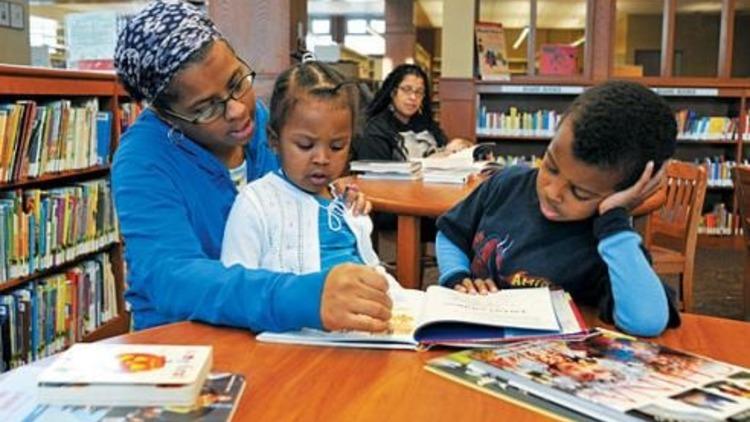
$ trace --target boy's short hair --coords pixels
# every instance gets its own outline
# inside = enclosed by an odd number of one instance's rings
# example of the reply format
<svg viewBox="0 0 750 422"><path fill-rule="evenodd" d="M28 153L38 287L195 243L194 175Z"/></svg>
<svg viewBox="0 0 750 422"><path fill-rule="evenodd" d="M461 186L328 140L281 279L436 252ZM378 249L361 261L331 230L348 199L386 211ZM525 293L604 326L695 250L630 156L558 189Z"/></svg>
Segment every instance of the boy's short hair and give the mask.
<svg viewBox="0 0 750 422"><path fill-rule="evenodd" d="M572 119L573 145L573 156L586 163L600 168L618 170L623 177L614 188L618 190L629 187L638 180L648 162L654 161L654 173L673 155L676 147L677 126L673 113L665 100L651 90L637 83L621 81L611 81L590 88L574 100L565 115L565 119Z"/></svg>

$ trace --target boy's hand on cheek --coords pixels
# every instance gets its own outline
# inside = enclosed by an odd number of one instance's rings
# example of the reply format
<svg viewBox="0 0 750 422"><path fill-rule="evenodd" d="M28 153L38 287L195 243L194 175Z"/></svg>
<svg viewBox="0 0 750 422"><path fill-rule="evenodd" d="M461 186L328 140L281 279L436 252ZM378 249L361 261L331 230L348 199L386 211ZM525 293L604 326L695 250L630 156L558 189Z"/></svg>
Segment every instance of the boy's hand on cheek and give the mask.
<svg viewBox="0 0 750 422"><path fill-rule="evenodd" d="M388 329L388 322L391 316L391 300L387 293L388 289L388 284L385 278L372 268L361 265L349 264L342 264L333 268L326 278L321 299L321 319L323 327L327 330L356 330L374 332L384 331Z"/></svg>
<svg viewBox="0 0 750 422"><path fill-rule="evenodd" d="M598 206L599 215L603 215L608 211L615 208L622 207L630 211L634 209L649 197L657 192L660 188L664 180L666 162L656 175L652 176L654 164L650 161L646 166L639 180L633 185L623 190L614 193L604 199Z"/></svg>
<svg viewBox="0 0 750 422"><path fill-rule="evenodd" d="M493 280L489 279L476 279L472 280L468 278L464 278L462 282L455 285L454 290L464 293L475 295L475 294L486 295L489 293L497 292L498 290Z"/></svg>

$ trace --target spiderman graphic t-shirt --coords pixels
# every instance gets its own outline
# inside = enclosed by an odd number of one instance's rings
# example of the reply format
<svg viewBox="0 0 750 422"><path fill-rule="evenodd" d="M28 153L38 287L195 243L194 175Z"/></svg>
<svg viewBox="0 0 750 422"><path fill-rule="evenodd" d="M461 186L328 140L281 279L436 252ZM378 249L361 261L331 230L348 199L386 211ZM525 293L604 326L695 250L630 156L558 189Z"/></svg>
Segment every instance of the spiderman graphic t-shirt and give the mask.
<svg viewBox="0 0 750 422"><path fill-rule="evenodd" d="M607 267L596 250L598 241L593 232L593 218L572 222L555 222L547 220L540 212L536 188L537 170L523 167L512 167L495 175L486 181L464 200L438 219L437 226L449 239L464 251L471 261L472 278L492 278L499 287L559 286L567 291L580 303L596 304L605 296L609 296Z"/></svg>

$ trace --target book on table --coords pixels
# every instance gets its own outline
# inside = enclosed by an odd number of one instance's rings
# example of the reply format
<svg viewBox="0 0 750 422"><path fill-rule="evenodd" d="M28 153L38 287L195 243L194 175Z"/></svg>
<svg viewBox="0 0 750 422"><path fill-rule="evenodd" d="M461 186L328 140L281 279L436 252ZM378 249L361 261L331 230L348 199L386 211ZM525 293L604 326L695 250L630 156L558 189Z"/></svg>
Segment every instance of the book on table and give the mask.
<svg viewBox="0 0 750 422"><path fill-rule="evenodd" d="M224 422L231 421L241 399L246 385L246 380L242 374L213 372L208 375L195 402L188 406L171 406L165 405L143 406L100 406L78 405L56 405L40 404L37 399L35 380L44 369L42 365L35 364L23 366L6 374L0 379L0 403L5 403L0 408L0 420L7 421L41 422L54 421L99 422L120 422L142 420L165 421L179 421Z"/></svg>
<svg viewBox="0 0 750 422"><path fill-rule="evenodd" d="M66 405L158 406L171 405L189 406L194 403L212 366L212 348L208 346L193 346L78 343L59 355L55 361L40 374L37 380L37 388L40 403Z"/></svg>
<svg viewBox="0 0 750 422"><path fill-rule="evenodd" d="M350 162L350 170L355 173L359 173L359 177L366 179L403 180L415 180L421 178L421 164L416 161L396 161L374 160L358 160Z"/></svg>
<svg viewBox="0 0 750 422"><path fill-rule="evenodd" d="M597 329L584 338L508 343L491 349L467 350L431 360L424 366L427 370L470 387L559 419L582 420L632 421L648 420L711 421L719 420L750 421L750 370L670 348L611 331Z"/></svg>
<svg viewBox="0 0 750 422"><path fill-rule="evenodd" d="M486 347L498 342L528 338L579 335L586 331L586 327L569 295L560 290L551 291L547 288L508 289L486 295L470 295L440 286L431 286L425 291L392 286L389 291L393 304L389 330L384 333L369 333L353 331L328 332L311 329L280 333L264 332L257 336L258 341L326 346L413 349L435 345Z"/></svg>

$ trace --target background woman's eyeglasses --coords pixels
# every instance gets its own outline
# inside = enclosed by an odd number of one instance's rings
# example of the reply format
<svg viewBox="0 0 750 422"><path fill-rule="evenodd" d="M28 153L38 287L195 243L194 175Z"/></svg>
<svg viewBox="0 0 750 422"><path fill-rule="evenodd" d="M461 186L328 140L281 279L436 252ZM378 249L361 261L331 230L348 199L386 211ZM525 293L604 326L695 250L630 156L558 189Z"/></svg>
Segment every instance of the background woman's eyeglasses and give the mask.
<svg viewBox="0 0 750 422"><path fill-rule="evenodd" d="M213 101L196 112L191 116L180 113L165 107L159 109L166 114L175 117L193 124L207 124L212 122L225 115L228 101L233 100L238 101L251 90L253 85L256 74L254 70L249 70L249 72L242 76L236 84L230 88L230 91L226 98Z"/></svg>
<svg viewBox="0 0 750 422"><path fill-rule="evenodd" d="M416 89L410 86L399 86L398 88L404 95L409 96L414 95L419 98L421 98L425 96L425 91L421 89Z"/></svg>

